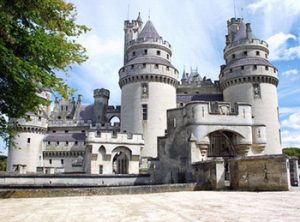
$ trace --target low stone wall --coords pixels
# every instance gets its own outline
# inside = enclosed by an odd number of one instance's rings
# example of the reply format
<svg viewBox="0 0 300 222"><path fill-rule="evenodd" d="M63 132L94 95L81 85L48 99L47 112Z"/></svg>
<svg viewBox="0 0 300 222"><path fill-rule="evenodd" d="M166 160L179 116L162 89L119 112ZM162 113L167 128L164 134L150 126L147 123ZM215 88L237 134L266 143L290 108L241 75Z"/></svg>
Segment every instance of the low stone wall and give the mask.
<svg viewBox="0 0 300 222"><path fill-rule="evenodd" d="M290 185L289 164L287 157L283 155L263 155L265 156L246 157L233 159L229 160L230 174L230 186L232 190L262 191L286 191L290 189Z"/></svg>
<svg viewBox="0 0 300 222"><path fill-rule="evenodd" d="M84 187L107 186L121 186L142 185L146 185L151 184L150 175L146 174L144 175L140 174L120 175L98 175L76 174L24 174L0 173L0 188L29 187Z"/></svg>
<svg viewBox="0 0 300 222"><path fill-rule="evenodd" d="M195 180L197 184L197 189L202 190L215 190L224 189L225 185L224 176L225 178L224 167L224 162L222 158L221 159L209 160L205 161L197 162L193 164L194 174Z"/></svg>
<svg viewBox="0 0 300 222"><path fill-rule="evenodd" d="M196 184L194 183L188 183L184 184L175 184L155 185L133 186L108 187L79 188L59 188L53 189L55 188L33 189L10 189L0 190L0 198L27 198L48 197L74 196L80 196L103 195L109 195L132 194L156 193L165 192L172 192L187 191L191 191L195 190Z"/></svg>

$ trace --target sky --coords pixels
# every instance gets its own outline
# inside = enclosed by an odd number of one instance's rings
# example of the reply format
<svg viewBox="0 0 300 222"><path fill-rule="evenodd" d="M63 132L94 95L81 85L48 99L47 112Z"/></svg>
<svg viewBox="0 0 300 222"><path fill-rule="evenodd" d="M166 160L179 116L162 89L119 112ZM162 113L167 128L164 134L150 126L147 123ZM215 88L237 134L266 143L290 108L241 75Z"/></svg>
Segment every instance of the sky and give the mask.
<svg viewBox="0 0 300 222"><path fill-rule="evenodd" d="M123 51L124 37L123 28L124 20L136 19L139 11L145 24L149 17L160 35L172 45L173 52L172 63L181 73L185 66L186 70L197 67L200 74L214 80L218 78L220 67L224 62L223 57L223 51L225 44L225 35L227 31L227 20L234 16L243 18L245 22L250 22L254 34L258 39L266 40L269 44L270 53L269 57L272 64L279 69L279 80L278 93L283 147L293 146L300 147L300 0L234 0L218 0L67 0L77 7L77 23L86 25L91 28L91 31L77 39L87 50L89 58L83 65L74 65L68 78L63 76L72 88L76 89L76 94L82 94L85 103L93 103L93 89L100 88L108 88L111 92L110 104L119 106L121 93L118 83L118 71L121 67L123 62Z"/></svg>

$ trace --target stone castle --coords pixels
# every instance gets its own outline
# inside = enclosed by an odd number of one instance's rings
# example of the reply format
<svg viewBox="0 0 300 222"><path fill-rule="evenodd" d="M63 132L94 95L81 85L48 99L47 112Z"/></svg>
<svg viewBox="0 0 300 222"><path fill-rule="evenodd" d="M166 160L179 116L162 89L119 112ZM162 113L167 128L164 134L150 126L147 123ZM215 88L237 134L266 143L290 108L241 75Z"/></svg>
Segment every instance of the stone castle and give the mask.
<svg viewBox="0 0 300 222"><path fill-rule="evenodd" d="M227 159L241 157L254 157L281 154L280 129L278 114L278 101L277 97L278 71L268 60L268 44L254 36L249 23L245 24L242 18L232 18L227 23L228 32L224 52L225 64L221 66L218 82L199 75L197 69L182 73L181 81L179 81L179 72L171 62L172 54L172 45L161 37L149 19L144 26L140 16L135 20L124 22L125 37L124 46L124 64L119 71L119 84L122 93L120 106L109 106L110 91L106 89L94 89L94 103L87 105L82 103L82 96L69 100L55 99L53 111L47 106L41 114L28 113L29 121L24 119L12 119L11 123L18 123L20 131L14 140L16 147L9 148L8 163L8 171L23 173L43 173L47 174L60 173L109 174L136 174L149 171L159 183L165 183L194 180L194 164L200 162L205 162L222 158L226 170L228 171ZM46 91L41 96L51 100L51 94ZM114 122L116 118L120 121Z"/></svg>

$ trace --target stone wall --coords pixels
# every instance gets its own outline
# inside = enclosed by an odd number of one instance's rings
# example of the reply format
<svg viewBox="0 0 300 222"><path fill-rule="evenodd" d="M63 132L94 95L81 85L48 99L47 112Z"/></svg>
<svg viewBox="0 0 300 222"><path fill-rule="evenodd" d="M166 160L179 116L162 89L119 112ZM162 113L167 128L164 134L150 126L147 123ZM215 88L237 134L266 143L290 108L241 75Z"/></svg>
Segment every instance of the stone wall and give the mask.
<svg viewBox="0 0 300 222"><path fill-rule="evenodd" d="M23 187L82 187L105 186L121 186L142 185L151 184L150 176L146 174L144 175L140 175L136 174L132 175L98 175L76 174L69 175L67 174L46 175L28 174L24 175L8 173L0 173L0 188Z"/></svg>
<svg viewBox="0 0 300 222"><path fill-rule="evenodd" d="M289 162L287 158L283 155L263 155L265 156L250 157L238 158L229 160L230 176L231 179L230 184L232 190L262 191L290 190Z"/></svg>

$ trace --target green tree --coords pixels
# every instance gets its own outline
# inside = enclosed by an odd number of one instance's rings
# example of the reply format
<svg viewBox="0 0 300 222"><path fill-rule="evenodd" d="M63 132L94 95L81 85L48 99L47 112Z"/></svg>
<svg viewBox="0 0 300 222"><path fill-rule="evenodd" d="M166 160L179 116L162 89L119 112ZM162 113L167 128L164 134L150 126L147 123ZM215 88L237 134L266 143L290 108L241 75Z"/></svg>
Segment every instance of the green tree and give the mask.
<svg viewBox="0 0 300 222"><path fill-rule="evenodd" d="M287 147L289 148L284 148L283 151L283 153L289 156L294 156L300 158L300 148L292 147Z"/></svg>
<svg viewBox="0 0 300 222"><path fill-rule="evenodd" d="M45 88L54 93L57 93L67 98L70 91L63 79L56 77L58 71L63 72L67 75L68 69L74 64L79 64L85 61L87 58L85 49L81 45L76 43L76 38L88 30L87 26L75 24L76 9L73 4L67 3L63 0L0 0L0 136L7 140L13 131L9 125L7 117L14 118L25 117L26 112L30 111L34 112L38 112L41 105L47 105L48 101L38 96Z"/></svg>

